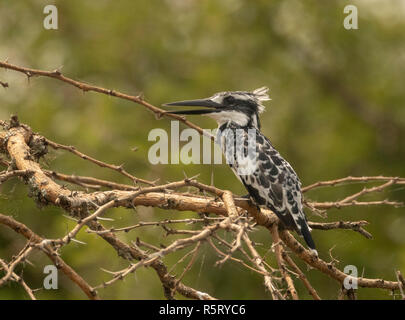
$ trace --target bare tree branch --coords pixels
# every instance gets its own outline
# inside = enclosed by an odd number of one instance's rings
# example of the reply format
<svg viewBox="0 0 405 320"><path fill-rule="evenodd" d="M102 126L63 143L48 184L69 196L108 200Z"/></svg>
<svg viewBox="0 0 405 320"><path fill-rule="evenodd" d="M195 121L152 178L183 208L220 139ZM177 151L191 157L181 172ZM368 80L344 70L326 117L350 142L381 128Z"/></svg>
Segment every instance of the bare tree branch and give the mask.
<svg viewBox="0 0 405 320"><path fill-rule="evenodd" d="M200 183L194 177L159 185L154 181L150 181L133 175L120 166L109 164L89 156L72 146L61 145L33 132L26 124L20 124L17 117L12 117L9 122L0 120L0 125L5 128L0 134L0 152L4 157L0 161L5 170L0 173L0 184L11 179L19 179L28 186L30 194L38 205L53 205L59 207L75 221L75 226L57 239L44 239L23 224L8 216L0 214L0 223L12 229L26 238L28 242L9 263L0 259L0 267L4 274L0 279L0 286L12 280L20 283L31 299L35 299L33 292L15 270L34 251L42 251L91 299L99 299L96 289L106 288L143 267L151 267L157 274L166 299L174 299L176 293L191 299L216 299L209 294L185 285L182 281L195 262L202 244L207 241L213 253L221 258L215 265L237 262L240 266L263 278L265 288L273 299L300 299L293 278L299 279L315 300L320 299L315 287L290 256L291 252L301 261L336 281L340 289L347 275L334 265L315 256L301 245L282 225L276 215L269 210L259 209L248 200L221 189ZM110 280L92 288L74 269L63 261L59 253L60 249L71 244L82 229L108 243L128 264L123 270L109 271L113 276ZM363 196L389 191L393 185L405 185L405 178L397 177L370 176L366 177L347 177L334 180L317 182L302 189L305 193L321 187L331 187L348 183L361 183L363 188L338 200L316 202L305 199L304 203L310 210L323 215L327 209L354 206L384 205L398 207L404 203L387 199L367 201L362 200ZM46 155L48 146L70 152L74 155L101 167L109 168L127 177L135 185L123 184L88 176L71 175L42 168L38 160ZM131 101L143 106L160 116L166 116L180 121L204 135L203 130L180 116L167 114L161 109L146 102L139 96L133 96L80 82L67 77L57 70L51 72L20 67L0 61L0 67L21 72L28 77L43 76L56 79L85 91L91 91ZM134 208L138 206L146 206L168 210L168 214L175 215L174 211L191 211L196 215L183 219L172 218L149 222L139 222L130 226L105 228L101 222L103 214L116 207ZM175 236L167 246L138 239L128 244L118 238L116 233L159 226L169 239ZM342 229L355 231L368 238L373 237L364 228L369 222L361 221L308 222L313 229L324 230ZM258 225L267 228L271 235L276 267L266 260L266 254L261 254L257 244L250 237ZM377 279L357 278L359 287L398 290L403 298L404 284L402 275L398 270L396 281ZM186 252L169 270L162 258L182 250ZM176 268L190 257L189 261L178 277L172 274ZM340 297L356 298L356 293L352 290L343 289ZM71 187L61 186L57 181L69 182ZM219 231L227 233L231 239L221 237ZM183 192L183 188L189 188L198 193ZM365 187L364 185L372 182L379 185ZM190 224L199 228L188 229ZM76 185L85 190L76 190Z"/></svg>

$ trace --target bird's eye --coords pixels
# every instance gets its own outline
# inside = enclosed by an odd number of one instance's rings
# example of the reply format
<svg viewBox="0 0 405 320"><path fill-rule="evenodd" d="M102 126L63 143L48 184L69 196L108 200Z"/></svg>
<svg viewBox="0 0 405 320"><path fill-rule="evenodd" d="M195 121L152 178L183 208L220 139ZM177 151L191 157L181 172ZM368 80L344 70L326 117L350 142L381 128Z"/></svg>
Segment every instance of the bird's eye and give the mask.
<svg viewBox="0 0 405 320"><path fill-rule="evenodd" d="M235 102L235 98L233 96L229 96L225 98L226 103L231 104L233 104Z"/></svg>

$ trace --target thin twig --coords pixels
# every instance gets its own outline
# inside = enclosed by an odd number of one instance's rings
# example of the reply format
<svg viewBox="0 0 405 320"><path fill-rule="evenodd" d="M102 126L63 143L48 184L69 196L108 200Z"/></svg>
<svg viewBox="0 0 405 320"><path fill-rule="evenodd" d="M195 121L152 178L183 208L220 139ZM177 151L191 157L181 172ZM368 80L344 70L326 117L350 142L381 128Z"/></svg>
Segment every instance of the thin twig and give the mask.
<svg viewBox="0 0 405 320"><path fill-rule="evenodd" d="M346 183L370 182L377 181L384 181L395 180L397 184L405 184L405 178L396 177L376 176L371 176L355 177L350 176L342 178L333 180L316 182L316 183L307 186L302 188L302 192L306 192L313 189L321 187L330 186L334 186Z"/></svg>
<svg viewBox="0 0 405 320"><path fill-rule="evenodd" d="M12 280L18 283L20 283L23 288L27 293L31 300L37 300L33 292L33 291L20 276L19 277L16 273L12 272L11 277L12 275ZM4 271L8 272L8 267L6 263L0 257L0 264L2 268Z"/></svg>
<svg viewBox="0 0 405 320"><path fill-rule="evenodd" d="M139 183L139 182L150 185L154 185L154 182L139 178L136 177L128 173L123 167L123 165L112 165L96 159L85 154L79 151L73 146L69 146L60 144L52 141L48 139L46 139L47 144L53 148L56 149L62 149L68 151L85 160L87 160L101 167L109 168L110 169L118 172L130 179L133 183Z"/></svg>
<svg viewBox="0 0 405 320"><path fill-rule="evenodd" d="M278 226L279 225L275 224L270 228L270 233L272 237L273 241L273 247L275 251L275 254L278 265L282 276L286 283L288 288L288 292L290 293L293 300L299 300L299 298L293 282L286 268L283 260L283 256L284 250L282 247L281 242L278 231Z"/></svg>
<svg viewBox="0 0 405 320"><path fill-rule="evenodd" d="M177 120L198 131L201 135L205 135L214 140L214 137L201 128L189 121L183 116L166 113L166 111L155 106L143 100L142 95L134 96L128 95L115 90L107 89L97 86L92 85L72 79L63 75L60 70L48 71L26 68L11 64L7 62L0 62L0 67L3 68L20 72L24 74L29 78L36 76L42 76L57 79L74 86L85 92L90 91L96 92L134 102L145 107L154 113L159 117L168 117Z"/></svg>
<svg viewBox="0 0 405 320"><path fill-rule="evenodd" d="M372 235L363 228L363 226L370 224L366 221L361 220L363 221L340 221L325 223L309 222L309 226L314 229L322 230L343 229L350 229L354 231L358 232L365 237L369 239L372 239Z"/></svg>
<svg viewBox="0 0 405 320"><path fill-rule="evenodd" d="M75 270L65 263L60 257L56 251L48 244L43 240L46 240L36 234L25 225L21 223L6 215L0 214L0 224L6 225L12 229L16 232L22 235L33 243L42 244L38 246L35 246L35 248L39 249L45 253L53 262L63 272L77 285L81 288L84 293L91 299L97 300L99 298L96 291L79 275L77 274Z"/></svg>

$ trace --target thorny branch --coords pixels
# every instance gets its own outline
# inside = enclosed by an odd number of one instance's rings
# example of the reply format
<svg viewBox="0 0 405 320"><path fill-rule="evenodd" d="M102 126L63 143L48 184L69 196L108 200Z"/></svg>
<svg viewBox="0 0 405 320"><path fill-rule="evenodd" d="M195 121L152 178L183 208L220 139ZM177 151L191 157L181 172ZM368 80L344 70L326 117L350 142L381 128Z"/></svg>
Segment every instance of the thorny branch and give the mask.
<svg viewBox="0 0 405 320"><path fill-rule="evenodd" d="M166 113L166 111L155 106L143 100L142 94L134 96L119 92L115 90L102 88L102 87L92 85L72 79L63 75L61 70L57 69L52 71L48 71L38 70L30 68L26 68L14 65L7 62L0 62L0 67L6 69L17 71L23 73L29 78L36 76L40 76L54 78L74 86L85 92L90 91L96 92L123 99L128 100L141 105L145 107L160 117L164 116L170 118L175 119L196 130L202 135L206 135L212 139L215 139L201 128L189 121L183 116L175 115ZM9 84L3 83L4 88Z"/></svg>
<svg viewBox="0 0 405 320"><path fill-rule="evenodd" d="M38 205L53 205L59 207L75 221L75 226L57 239L41 238L28 227L9 216L0 213L0 223L26 238L27 243L10 262L0 259L0 287L11 281L19 282L31 299L35 299L34 292L15 271L24 267L27 256L39 251L45 253L61 271L91 299L99 299L99 290L110 286L141 268L149 266L155 271L162 285L166 298L174 299L177 294L193 299L215 299L211 295L188 286L182 282L186 273L191 270L198 257L202 243L206 242L211 246L212 252L220 257L216 264L236 263L263 278L265 288L273 299L299 299L295 279L300 280L314 299L321 299L317 291L291 256L335 280L340 288L347 275L333 265L315 256L301 245L279 222L278 218L269 210L259 210L247 200L236 196L229 191L206 185L190 178L161 185L132 175L121 166L112 165L87 155L72 146L61 145L33 132L27 125L20 124L16 116L8 122L0 121L5 130L0 133L0 165L5 168L0 174L0 185L8 180L18 178L28 186L30 195ZM129 265L120 271L109 271L112 275L110 280L100 284L90 285L70 266L61 258L61 248L68 246L83 228L87 228L88 233L105 240ZM318 182L302 189L306 193L320 187L333 186L349 183L381 183L376 186L366 187L338 201L314 202L306 198L305 203L310 210L315 212L350 206L388 205L397 207L404 205L398 201L384 200L365 201L360 199L365 195L378 193L392 186L405 184L405 178L376 176L372 177L348 177L337 180ZM132 184L124 184L93 177L70 175L42 168L39 160L47 154L49 148L64 150L102 167L116 171L129 178ZM139 222L131 226L104 228L102 215L114 207L136 208L138 205L166 209L171 215L174 210L195 212L188 219L167 219L151 222ZM204 134L203 130L180 116L166 114L160 109L143 100L140 96L133 96L70 79L57 70L51 72L20 67L0 61L0 67L24 73L28 77L43 76L57 79L85 91L92 91L132 101L145 107L158 115L174 118ZM151 227L161 227L168 237L176 235L177 239L165 246L144 241L138 237L136 242L126 243L117 238L116 233ZM257 249L257 245L250 236L258 225L269 230L273 243L271 247L275 254L276 266L271 266ZM309 222L313 229L324 230L345 229L357 232L369 239L372 235L364 229L368 221L335 221L321 223ZM395 281L358 277L358 287L379 288L399 291L404 298L404 281L402 275L398 270ZM177 264L168 269L162 258L181 250L187 250L178 265L190 259L178 276L173 274ZM232 241L225 241L220 235L219 231L232 235ZM180 192L185 187L196 189L199 193ZM57 180L70 183L69 187L58 185ZM181 229L185 225L199 226L197 229ZM141 188L140 183L148 185ZM179 223L182 227L176 228Z"/></svg>

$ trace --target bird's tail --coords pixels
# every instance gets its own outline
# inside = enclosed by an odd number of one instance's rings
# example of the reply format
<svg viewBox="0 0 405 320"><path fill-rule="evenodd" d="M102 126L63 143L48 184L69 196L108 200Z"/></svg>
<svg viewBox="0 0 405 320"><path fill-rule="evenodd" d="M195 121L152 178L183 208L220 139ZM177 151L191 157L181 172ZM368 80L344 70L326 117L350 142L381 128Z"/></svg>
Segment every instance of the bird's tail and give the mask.
<svg viewBox="0 0 405 320"><path fill-rule="evenodd" d="M318 256L318 251L317 253L316 247L311 235L309 227L306 221L303 221L301 224L301 230L300 230L303 236L306 243L312 252Z"/></svg>

